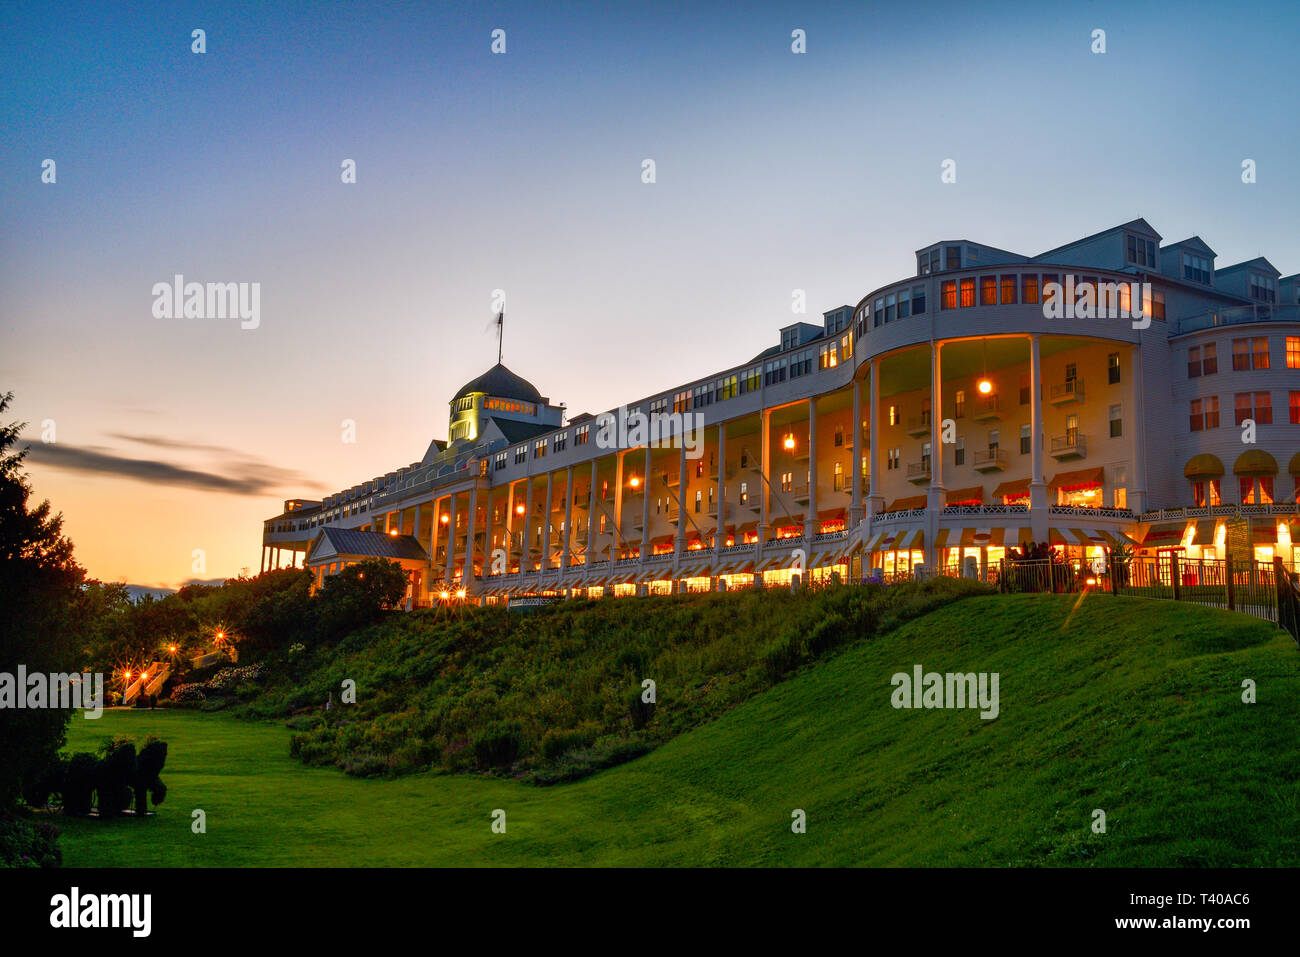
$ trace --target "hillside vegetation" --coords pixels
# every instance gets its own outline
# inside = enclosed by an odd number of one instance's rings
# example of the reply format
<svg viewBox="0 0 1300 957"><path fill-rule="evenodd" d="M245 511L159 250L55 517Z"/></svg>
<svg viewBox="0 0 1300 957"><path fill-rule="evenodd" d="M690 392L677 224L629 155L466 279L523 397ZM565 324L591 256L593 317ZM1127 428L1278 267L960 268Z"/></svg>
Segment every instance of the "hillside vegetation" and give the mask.
<svg viewBox="0 0 1300 957"><path fill-rule="evenodd" d="M1287 635L1248 616L1176 603L1101 596L978 596L949 604L870 640L858 641L635 761L569 784L543 788L492 776L424 774L357 780L327 768L305 767L288 756L289 731L279 725L187 712L109 712L99 722L76 719L70 745L85 750L104 734L159 735L169 740L168 797L157 818L105 828L95 821L69 821L63 843L68 864L266 865L590 865L1229 866L1300 865L1300 655ZM973 710L900 710L891 706L891 677L920 663L926 671L999 672L1000 716L988 722ZM196 838L189 829L189 808L205 808L210 831ZM491 813L500 808L508 817L507 833L492 833ZM807 812L807 833L790 830L796 808ZM1241 700L1246 678L1256 683L1257 704ZM1098 809L1106 812L1106 832L1093 831ZM663 696L657 721L670 710Z"/></svg>
<svg viewBox="0 0 1300 957"><path fill-rule="evenodd" d="M492 608L398 614L332 642L273 658L258 688L244 688L240 713L256 717L290 717L293 753L310 764L333 764L360 776L438 769L449 771L484 770L525 775L540 784L568 780L627 760L712 719L776 683L803 664L962 597L988 591L972 582L945 580L887 587L726 593L689 596L565 602L526 614ZM348 681L355 682L355 703L343 703Z"/></svg>

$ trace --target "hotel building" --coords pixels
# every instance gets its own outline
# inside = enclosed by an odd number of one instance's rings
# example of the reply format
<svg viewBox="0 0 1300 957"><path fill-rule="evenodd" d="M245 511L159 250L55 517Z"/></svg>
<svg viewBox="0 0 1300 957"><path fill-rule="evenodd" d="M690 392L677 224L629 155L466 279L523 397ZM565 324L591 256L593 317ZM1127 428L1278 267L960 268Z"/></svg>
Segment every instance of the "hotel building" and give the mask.
<svg viewBox="0 0 1300 957"><path fill-rule="evenodd" d="M1223 267L1199 236L1167 244L1144 219L1138 219L1030 257L965 240L942 241L916 251L916 273L872 290L856 304L826 311L820 324L795 322L751 361L627 404L626 411L673 423L692 413L704 428L699 449L650 442L629 448L601 441L604 416L572 416L499 363L451 398L448 440L433 440L420 460L316 501L293 499L263 527L263 565L305 564L318 583L357 559L382 554L408 568L412 606L450 594L490 600L512 595L632 594L787 584L796 573L813 580L908 575L921 566L951 574L987 574L1012 546L1045 541L1081 563L1123 545L1142 555L1175 550L1188 560L1224 558L1226 524L1247 528L1255 559L1300 562L1296 493L1300 475L1300 275L1284 276L1263 257Z"/></svg>

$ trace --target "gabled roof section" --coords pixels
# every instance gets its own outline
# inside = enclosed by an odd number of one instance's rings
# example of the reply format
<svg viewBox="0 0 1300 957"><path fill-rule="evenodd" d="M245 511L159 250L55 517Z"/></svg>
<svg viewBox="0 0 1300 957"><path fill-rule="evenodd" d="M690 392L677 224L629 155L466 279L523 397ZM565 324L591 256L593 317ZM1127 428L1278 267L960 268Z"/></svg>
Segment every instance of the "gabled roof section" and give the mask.
<svg viewBox="0 0 1300 957"><path fill-rule="evenodd" d="M1046 251L1035 256L1030 260L1035 262L1044 261L1048 257L1068 249L1087 243L1104 236L1121 231L1130 232L1146 236L1159 242L1163 239L1150 225L1144 218L1140 218L1088 235L1082 238Z"/></svg>
<svg viewBox="0 0 1300 957"><path fill-rule="evenodd" d="M1264 257L1257 258L1216 269L1215 274L1216 276L1251 268L1257 271L1270 273L1275 277L1280 277L1280 272Z"/></svg>
<svg viewBox="0 0 1300 957"><path fill-rule="evenodd" d="M1169 249L1180 248L1213 258L1217 258L1217 253L1212 249L1198 236L1195 235L1183 240L1160 247L1163 249Z"/></svg>
<svg viewBox="0 0 1300 957"><path fill-rule="evenodd" d="M413 535L395 535L352 529L325 527L310 546L307 557L308 563L339 555L383 558L393 560L411 560L428 561L428 555Z"/></svg>
<svg viewBox="0 0 1300 957"><path fill-rule="evenodd" d="M541 434L557 431L561 427L550 424L523 422L511 419L488 417L487 424L495 427L507 441L513 444L533 438Z"/></svg>

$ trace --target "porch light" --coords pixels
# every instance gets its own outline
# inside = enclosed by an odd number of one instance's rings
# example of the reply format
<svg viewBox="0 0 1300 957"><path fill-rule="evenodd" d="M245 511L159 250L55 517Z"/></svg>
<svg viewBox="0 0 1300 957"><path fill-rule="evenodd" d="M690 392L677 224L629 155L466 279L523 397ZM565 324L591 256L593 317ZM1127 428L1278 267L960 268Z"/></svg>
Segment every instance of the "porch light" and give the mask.
<svg viewBox="0 0 1300 957"><path fill-rule="evenodd" d="M632 476L629 483L631 487L635 489L640 486L640 479L636 476Z"/></svg>
<svg viewBox="0 0 1300 957"><path fill-rule="evenodd" d="M466 589L462 588L456 592L456 598L462 599L466 597Z"/></svg>
<svg viewBox="0 0 1300 957"><path fill-rule="evenodd" d="M443 513L440 518L440 522L445 525L449 523L449 514Z"/></svg>
<svg viewBox="0 0 1300 957"><path fill-rule="evenodd" d="M992 382L986 378L983 378L978 381L977 386L979 392L984 395L990 394L992 390Z"/></svg>
<svg viewBox="0 0 1300 957"><path fill-rule="evenodd" d="M440 599L444 600L448 600L450 596L449 592L445 590L440 592Z"/></svg>
<svg viewBox="0 0 1300 957"><path fill-rule="evenodd" d="M523 504L518 504L515 509L517 515L522 515L525 513L526 509Z"/></svg>
<svg viewBox="0 0 1300 957"><path fill-rule="evenodd" d="M393 529L389 531L390 536L395 536L399 534L398 530Z"/></svg>
<svg viewBox="0 0 1300 957"><path fill-rule="evenodd" d="M795 447L795 439L792 433L787 433L782 444L786 450L793 450Z"/></svg>

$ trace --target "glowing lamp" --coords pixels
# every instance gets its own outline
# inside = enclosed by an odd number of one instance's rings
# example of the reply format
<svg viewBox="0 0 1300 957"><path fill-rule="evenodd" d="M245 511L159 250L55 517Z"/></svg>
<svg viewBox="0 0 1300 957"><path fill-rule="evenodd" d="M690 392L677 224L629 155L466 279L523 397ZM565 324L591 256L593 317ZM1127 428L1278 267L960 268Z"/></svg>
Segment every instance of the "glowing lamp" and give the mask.
<svg viewBox="0 0 1300 957"><path fill-rule="evenodd" d="M398 530L393 529L389 531L390 536L396 536L399 534Z"/></svg>
<svg viewBox="0 0 1300 957"><path fill-rule="evenodd" d="M793 434L787 434L784 439L783 445L786 450L793 450L795 446L795 440Z"/></svg>
<svg viewBox="0 0 1300 957"><path fill-rule="evenodd" d="M456 596L461 599L465 598L466 594L466 589L462 588L457 591Z"/></svg>
<svg viewBox="0 0 1300 957"><path fill-rule="evenodd" d="M526 507L522 504L517 505L515 510L517 514L522 515L526 512Z"/></svg>
<svg viewBox="0 0 1300 957"><path fill-rule="evenodd" d="M632 488L637 488L640 484L640 480L638 476L633 476L630 480L630 484Z"/></svg>
<svg viewBox="0 0 1300 957"><path fill-rule="evenodd" d="M445 525L449 523L449 515L445 513L440 516L441 523Z"/></svg>
<svg viewBox="0 0 1300 957"><path fill-rule="evenodd" d="M450 596L449 592L445 590L440 592L440 598L443 600L447 600Z"/></svg>
<svg viewBox="0 0 1300 957"><path fill-rule="evenodd" d="M983 378L976 384L979 392L984 395L990 394L992 390L992 382L986 378Z"/></svg>

